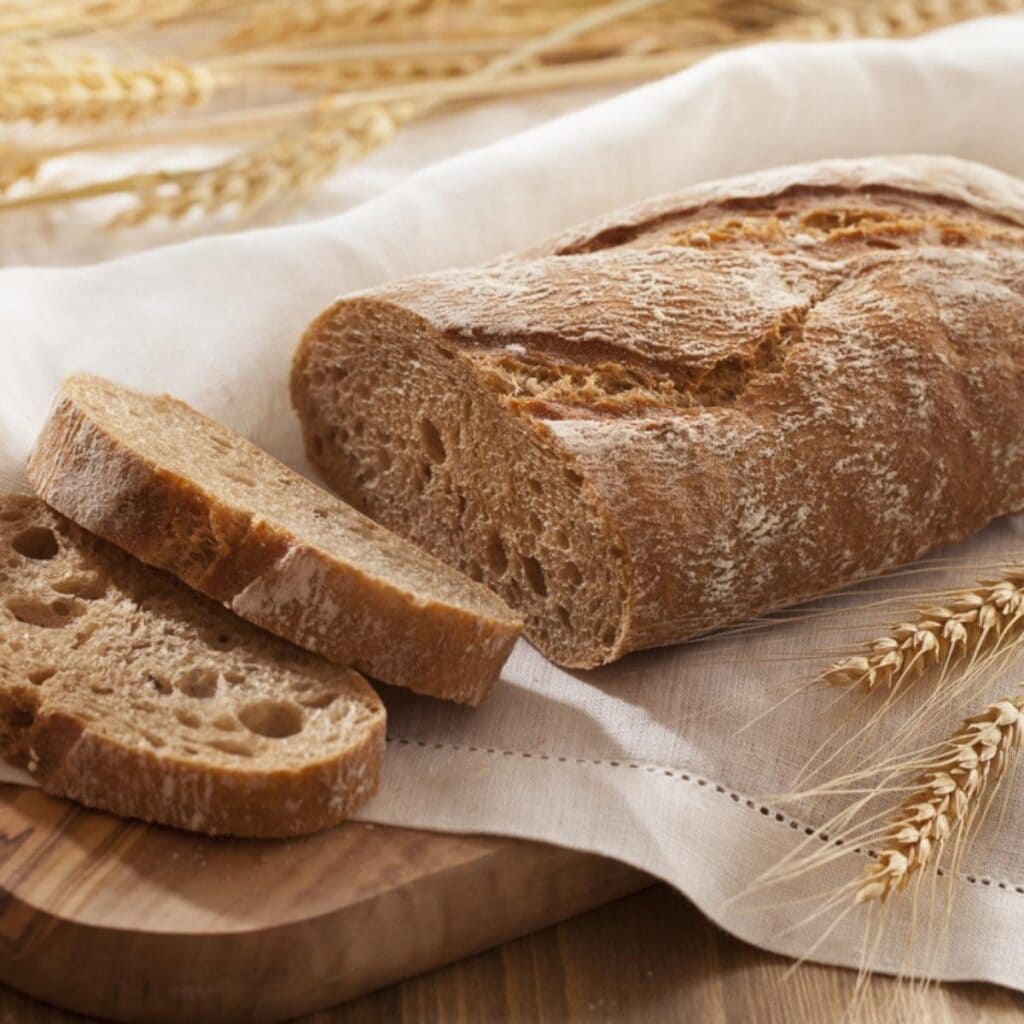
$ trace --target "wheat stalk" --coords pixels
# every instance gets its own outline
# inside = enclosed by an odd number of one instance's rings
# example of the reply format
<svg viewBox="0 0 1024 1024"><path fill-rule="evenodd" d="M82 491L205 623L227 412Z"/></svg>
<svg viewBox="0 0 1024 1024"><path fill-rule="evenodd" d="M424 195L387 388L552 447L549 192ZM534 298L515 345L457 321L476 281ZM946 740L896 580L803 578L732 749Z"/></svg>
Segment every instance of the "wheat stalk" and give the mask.
<svg viewBox="0 0 1024 1024"><path fill-rule="evenodd" d="M966 720L961 728L943 747L934 762L919 779L920 786L904 803L883 840L875 862L863 869L853 902L882 901L903 888L914 874L940 858L950 835L966 828L1006 769L1012 755L1019 750L1024 732L1024 693L990 705L983 713Z"/></svg>
<svg viewBox="0 0 1024 1024"><path fill-rule="evenodd" d="M822 675L823 681L846 686L864 685L869 691L881 686L891 690L935 667L951 668L982 653L992 655L1006 651L1024 640L1024 568L1012 567L1001 579L980 582L975 588L954 594L943 603L919 609L918 620L897 624L890 633L865 644L863 652L832 664Z"/></svg>
<svg viewBox="0 0 1024 1024"><path fill-rule="evenodd" d="M402 120L412 115L411 107L369 105L355 110L340 118L325 118L312 130L300 129L282 134L267 144L255 147L213 168L157 178L139 188L135 205L115 217L109 224L114 228L136 226L156 218L178 221L195 210L211 215L233 205L245 212L251 212L283 196L300 194L324 179L340 161L356 159L392 138Z"/></svg>
<svg viewBox="0 0 1024 1024"><path fill-rule="evenodd" d="M217 78L209 68L167 60L136 68L121 68L90 54L62 56L29 49L0 54L0 121L54 122L77 125L113 121L132 121L199 107L209 100L217 87Z"/></svg>

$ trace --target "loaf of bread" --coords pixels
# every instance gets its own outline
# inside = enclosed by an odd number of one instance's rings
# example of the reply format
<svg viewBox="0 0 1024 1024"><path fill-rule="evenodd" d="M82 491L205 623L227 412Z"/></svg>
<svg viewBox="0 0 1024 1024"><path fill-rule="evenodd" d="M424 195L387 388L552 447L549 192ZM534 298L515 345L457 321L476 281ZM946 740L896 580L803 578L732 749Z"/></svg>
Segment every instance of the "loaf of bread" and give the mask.
<svg viewBox="0 0 1024 1024"><path fill-rule="evenodd" d="M251 626L168 575L143 564L84 531L31 497L0 497L0 757L27 770L44 790L113 813L212 834L275 836L302 834L339 823L375 792L383 759L385 714L378 696L354 670L341 668Z"/></svg>
<svg viewBox="0 0 1024 1024"><path fill-rule="evenodd" d="M171 397L139 394L97 377L82 375L67 378L28 463L28 477L41 497L65 516L148 563L171 571L195 589L219 601L253 623L342 665L353 665L376 679L447 699L476 704L488 693L522 626L519 617L487 589L385 529L226 428Z"/></svg>
<svg viewBox="0 0 1024 1024"><path fill-rule="evenodd" d="M677 642L882 572L979 529L994 517L1024 508L1024 183L982 166L949 158L905 157L817 163L718 182L640 204L491 265L416 278L340 300L312 323L295 354L291 391L311 459L330 486L369 515L486 583L525 614L528 637L556 662L593 667L633 650Z"/></svg>

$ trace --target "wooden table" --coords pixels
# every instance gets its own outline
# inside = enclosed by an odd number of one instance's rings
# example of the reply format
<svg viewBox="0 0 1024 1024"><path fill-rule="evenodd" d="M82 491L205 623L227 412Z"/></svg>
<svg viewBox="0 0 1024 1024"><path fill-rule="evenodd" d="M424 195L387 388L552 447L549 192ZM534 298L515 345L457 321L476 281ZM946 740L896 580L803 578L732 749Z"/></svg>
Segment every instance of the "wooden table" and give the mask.
<svg viewBox="0 0 1024 1024"><path fill-rule="evenodd" d="M432 971L336 1008L304 1019L305 1024L476 1024L480 1022L584 1022L654 1024L680 1021L704 1024L814 1024L838 1020L853 990L854 973L810 964L783 981L789 962L733 939L710 924L686 900L661 884L596 910L441 969ZM917 999L905 1018L931 1022L1002 1024L1024 1020L1024 996L984 985L951 985L932 989ZM0 1024L72 1024L86 1019L51 1009L8 989L0 989ZM879 1005L893 994L893 983L880 977L871 984ZM897 1020L891 1013L879 1019Z"/></svg>

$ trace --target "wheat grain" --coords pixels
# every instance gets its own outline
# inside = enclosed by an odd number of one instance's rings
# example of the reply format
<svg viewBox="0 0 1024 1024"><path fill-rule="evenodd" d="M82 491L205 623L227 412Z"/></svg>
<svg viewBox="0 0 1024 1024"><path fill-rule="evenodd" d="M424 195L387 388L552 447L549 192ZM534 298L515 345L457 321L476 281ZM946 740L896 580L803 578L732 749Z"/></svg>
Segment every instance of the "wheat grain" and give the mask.
<svg viewBox="0 0 1024 1024"><path fill-rule="evenodd" d="M846 686L864 685L869 691L881 686L892 689L934 667L953 668L966 658L1005 651L1024 640L1024 568L1012 567L998 580L983 581L973 589L956 593L940 604L920 608L918 620L897 624L889 634L864 644L864 652L834 663L822 674L823 681Z"/></svg>
<svg viewBox="0 0 1024 1024"><path fill-rule="evenodd" d="M429 54L334 61L321 63L269 64L260 69L260 77L277 79L290 88L327 92L376 87L390 84L435 81L468 75L484 67L488 59L486 54Z"/></svg>
<svg viewBox="0 0 1024 1024"><path fill-rule="evenodd" d="M1020 0L906 0L894 3L889 0L874 0L869 4L824 5L820 12L782 23L773 34L780 37L806 39L832 39L866 37L894 38L918 35L966 19L1013 12L1024 7Z"/></svg>
<svg viewBox="0 0 1024 1024"><path fill-rule="evenodd" d="M232 206L248 213L286 195L300 194L325 178L343 160L361 157L390 139L403 119L411 115L412 109L371 105L353 110L343 117L324 121L311 130L297 130L283 133L268 144L259 145L220 165L206 170L163 176L139 190L135 205L110 221L113 228L135 226L159 217L176 222L195 210L210 215Z"/></svg>
<svg viewBox="0 0 1024 1024"><path fill-rule="evenodd" d="M62 0L62 2L46 4L36 2L26 5L20 10L0 10L0 34L7 36L19 35L25 37L52 37L94 32L99 29L123 26L153 25L188 17L207 15L234 5L239 0Z"/></svg>
<svg viewBox="0 0 1024 1024"><path fill-rule="evenodd" d="M912 876L932 863L938 864L947 841L955 831L964 831L1006 769L1012 755L1019 750L1024 732L1024 693L990 705L983 713L966 720L961 728L944 746L931 766L919 779L920 787L903 804L882 843L875 862L864 869L854 897L855 903L886 899L904 887Z"/></svg>
<svg viewBox="0 0 1024 1024"><path fill-rule="evenodd" d="M66 57L29 54L20 63L6 64L0 96L0 121L55 122L65 124L83 124L107 121L132 121L199 107L208 101L217 87L217 77L208 68L169 60L137 68L121 68L88 54Z"/></svg>
<svg viewBox="0 0 1024 1024"><path fill-rule="evenodd" d="M328 30L350 30L383 23L395 23L452 5L460 0L294 0L284 4L271 1L256 5L241 24L222 40L226 48L244 48L316 37Z"/></svg>

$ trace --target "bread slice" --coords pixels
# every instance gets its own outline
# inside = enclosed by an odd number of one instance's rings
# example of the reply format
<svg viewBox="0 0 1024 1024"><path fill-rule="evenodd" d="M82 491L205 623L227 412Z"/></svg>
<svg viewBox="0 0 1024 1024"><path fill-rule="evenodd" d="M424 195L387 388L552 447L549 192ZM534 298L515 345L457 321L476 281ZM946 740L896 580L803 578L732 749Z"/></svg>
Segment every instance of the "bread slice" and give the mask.
<svg viewBox="0 0 1024 1024"><path fill-rule="evenodd" d="M313 322L295 353L291 388L311 460L328 485L371 517L491 586L525 615L527 636L557 663L588 668L643 648L675 643L886 571L1024 506L1024 183L988 168L950 158L912 156L814 163L701 185L603 217L526 252L487 265L412 278L342 299Z"/></svg>
<svg viewBox="0 0 1024 1024"><path fill-rule="evenodd" d="M347 817L375 791L383 758L385 711L377 695L356 671L339 667L253 627L164 573L146 566L68 521L33 497L0 496L0 756L29 772L45 791L114 813L206 833L264 837L302 834L333 825Z"/></svg>
<svg viewBox="0 0 1024 1024"><path fill-rule="evenodd" d="M176 399L138 394L95 376L68 377L28 464L28 476L41 496L60 512L150 564L170 570L194 588L227 605L247 620L340 664L352 664L376 679L454 701L476 704L487 694L520 631L521 621L498 596L375 523L231 431Z"/></svg>

